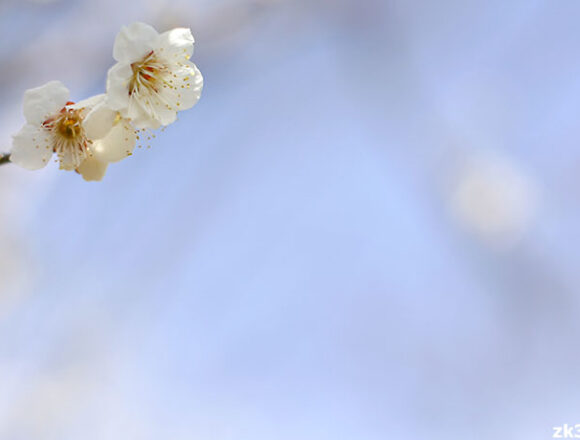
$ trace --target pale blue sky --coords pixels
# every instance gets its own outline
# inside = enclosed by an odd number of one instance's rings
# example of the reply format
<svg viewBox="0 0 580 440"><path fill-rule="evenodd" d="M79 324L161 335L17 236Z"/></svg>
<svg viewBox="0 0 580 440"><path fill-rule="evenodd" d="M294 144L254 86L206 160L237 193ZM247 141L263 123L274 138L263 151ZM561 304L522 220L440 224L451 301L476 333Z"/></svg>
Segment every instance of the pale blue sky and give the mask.
<svg viewBox="0 0 580 440"><path fill-rule="evenodd" d="M39 29L47 22L53 39L88 22L81 41L96 41L84 51L94 76L52 67L76 86L75 96L101 92L105 71L113 61L106 55L118 24L140 19L164 23L193 17L198 47L193 59L206 77L203 99L153 142L110 170L102 183L88 184L74 174L44 169L28 183L10 224L17 224L27 282L19 299L0 320L0 437L7 440L88 439L313 440L411 438L453 439L550 438L554 424L579 423L577 361L579 276L577 151L580 84L578 2L522 1L346 1L278 2L252 10L244 27L231 25L242 1L213 6L175 1L159 6L132 1L119 5L109 20L88 14L102 2L61 2L52 6L6 6L1 19L8 27ZM534 209L513 220L521 230L492 235L486 227L505 206L487 205L485 190L470 197L484 224L454 217L453 195L467 162L485 171L489 155L525 182ZM28 171L10 170L5 185L30 179ZM10 87L5 114L21 91ZM492 174L485 185L502 185L503 175ZM0 42L0 54L10 54L10 44ZM81 46L73 44L66 53L70 59ZM28 69L21 83L35 80ZM114 2L102 1L103 15ZM25 57L9 66L28 65Z"/></svg>

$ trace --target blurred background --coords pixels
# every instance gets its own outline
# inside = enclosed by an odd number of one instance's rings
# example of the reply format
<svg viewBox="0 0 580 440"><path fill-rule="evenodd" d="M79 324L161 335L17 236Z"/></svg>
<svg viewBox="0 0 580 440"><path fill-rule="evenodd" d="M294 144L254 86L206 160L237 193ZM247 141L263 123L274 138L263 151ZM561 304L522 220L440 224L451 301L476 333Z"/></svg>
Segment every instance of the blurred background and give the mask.
<svg viewBox="0 0 580 440"><path fill-rule="evenodd" d="M580 270L580 153L580 3L576 0L180 0L0 1L0 6L0 148L8 152L12 136L23 124L21 101L24 90L58 78L70 88L75 101L103 91L115 36L121 25L144 20L162 31L178 26L191 27L197 42L193 59L206 77L200 103L130 158L110 167L102 183L88 183L54 164L33 173L10 164L0 167L0 440L191 440L549 439L553 426L580 423Z"/></svg>

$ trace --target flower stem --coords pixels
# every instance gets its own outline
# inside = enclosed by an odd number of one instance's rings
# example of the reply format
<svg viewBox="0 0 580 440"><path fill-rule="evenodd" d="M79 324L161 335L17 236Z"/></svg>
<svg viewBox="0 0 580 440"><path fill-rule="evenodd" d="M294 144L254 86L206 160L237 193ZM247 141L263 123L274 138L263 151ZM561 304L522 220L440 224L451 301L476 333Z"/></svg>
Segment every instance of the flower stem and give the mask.
<svg viewBox="0 0 580 440"><path fill-rule="evenodd" d="M10 162L10 154L0 153L0 165L2 165Z"/></svg>

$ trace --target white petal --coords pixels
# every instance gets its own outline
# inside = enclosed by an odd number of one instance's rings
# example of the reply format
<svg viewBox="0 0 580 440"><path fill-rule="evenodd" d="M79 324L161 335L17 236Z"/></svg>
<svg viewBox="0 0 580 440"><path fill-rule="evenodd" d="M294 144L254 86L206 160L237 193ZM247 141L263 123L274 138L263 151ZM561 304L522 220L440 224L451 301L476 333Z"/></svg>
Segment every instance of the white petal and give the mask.
<svg viewBox="0 0 580 440"><path fill-rule="evenodd" d="M174 81L177 87L179 103L178 110L185 110L194 106L200 99L204 83L202 74L194 64L188 61L182 64L184 64L183 68L177 71Z"/></svg>
<svg viewBox="0 0 580 440"><path fill-rule="evenodd" d="M107 84L107 104L112 108L118 110L126 110L129 102L129 84L133 74L130 64L122 63L117 63L108 71Z"/></svg>
<svg viewBox="0 0 580 440"><path fill-rule="evenodd" d="M94 157L87 157L76 170L79 174L80 173L85 181L98 181L102 180L103 176L105 175L108 163L101 161Z"/></svg>
<svg viewBox="0 0 580 440"><path fill-rule="evenodd" d="M115 60L130 63L138 61L152 51L158 38L158 32L150 25L138 22L127 26L123 26L116 38L113 50L113 56Z"/></svg>
<svg viewBox="0 0 580 440"><path fill-rule="evenodd" d="M81 151L77 146L73 148L66 148L59 152L57 150L57 155L60 163L59 168L65 170L69 171L77 169L88 156L86 150Z"/></svg>
<svg viewBox="0 0 580 440"><path fill-rule="evenodd" d="M97 106L102 104L105 100L106 96L105 94L99 94L80 101L74 104L68 106L69 108L78 109L85 109L90 110Z"/></svg>
<svg viewBox="0 0 580 440"><path fill-rule="evenodd" d="M59 81L51 81L40 87L27 90L24 94L23 107L24 115L28 123L39 126L48 118L62 109L68 100L70 94L68 89Z"/></svg>
<svg viewBox="0 0 580 440"><path fill-rule="evenodd" d="M176 120L177 114L174 107L169 107L162 98L167 96L166 92L160 96L148 94L137 98L135 96L131 97L128 112L128 116L132 121L135 127L147 129L156 129L164 125L168 125Z"/></svg>
<svg viewBox="0 0 580 440"><path fill-rule="evenodd" d="M84 120L83 125L87 138L91 140L96 140L104 138L109 133L113 126L118 113L103 103L101 103L94 107L87 115Z"/></svg>
<svg viewBox="0 0 580 440"><path fill-rule="evenodd" d="M93 142L92 147L93 156L97 159L104 162L117 162L131 155L136 144L136 133L127 120L120 120L113 128L105 138Z"/></svg>
<svg viewBox="0 0 580 440"><path fill-rule="evenodd" d="M157 96L153 96L147 100L144 107L150 116L161 124L165 126L175 122L177 115L177 108L174 102L168 101L168 97L165 93L161 93Z"/></svg>
<svg viewBox="0 0 580 440"><path fill-rule="evenodd" d="M20 132L13 136L13 146L11 154L11 162L17 165L30 170L34 170L42 168L46 165L52 156L53 152L50 134L40 126L36 126L31 124L27 124L22 128Z"/></svg>
<svg viewBox="0 0 580 440"><path fill-rule="evenodd" d="M156 52L159 51L158 55L168 58L171 57L179 57L182 59L188 59L192 56L194 49L194 40L190 28L177 28L160 34L156 46Z"/></svg>
<svg viewBox="0 0 580 440"><path fill-rule="evenodd" d="M132 107L132 112L135 116L132 120L133 126L139 129L144 129L155 130L161 128L161 123L156 119L151 116L143 110L139 103L135 103Z"/></svg>

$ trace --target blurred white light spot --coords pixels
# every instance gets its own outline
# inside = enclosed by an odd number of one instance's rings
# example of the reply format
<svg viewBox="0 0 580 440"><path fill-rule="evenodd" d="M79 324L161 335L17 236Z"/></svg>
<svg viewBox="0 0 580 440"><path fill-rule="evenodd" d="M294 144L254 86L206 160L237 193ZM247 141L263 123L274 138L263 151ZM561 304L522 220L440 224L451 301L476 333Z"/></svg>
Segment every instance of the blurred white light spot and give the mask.
<svg viewBox="0 0 580 440"><path fill-rule="evenodd" d="M522 238L535 212L537 203L537 191L532 181L504 158L496 157L478 157L466 165L460 170L458 179L452 191L451 199L452 211L461 224L485 243L495 248L505 249L514 245Z"/></svg>

